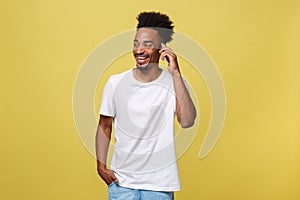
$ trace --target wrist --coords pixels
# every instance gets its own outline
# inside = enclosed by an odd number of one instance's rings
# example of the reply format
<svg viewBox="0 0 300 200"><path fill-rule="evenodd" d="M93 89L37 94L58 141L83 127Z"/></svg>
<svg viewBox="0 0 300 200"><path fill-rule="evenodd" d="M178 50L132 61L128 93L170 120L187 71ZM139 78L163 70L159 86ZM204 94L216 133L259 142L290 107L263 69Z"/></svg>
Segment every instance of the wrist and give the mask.
<svg viewBox="0 0 300 200"><path fill-rule="evenodd" d="M102 163L98 161L97 164L99 165L97 166L98 170L99 170L103 171L107 169L106 164Z"/></svg>
<svg viewBox="0 0 300 200"><path fill-rule="evenodd" d="M171 75L174 77L180 77L181 75L179 70L175 70L173 71L172 71Z"/></svg>

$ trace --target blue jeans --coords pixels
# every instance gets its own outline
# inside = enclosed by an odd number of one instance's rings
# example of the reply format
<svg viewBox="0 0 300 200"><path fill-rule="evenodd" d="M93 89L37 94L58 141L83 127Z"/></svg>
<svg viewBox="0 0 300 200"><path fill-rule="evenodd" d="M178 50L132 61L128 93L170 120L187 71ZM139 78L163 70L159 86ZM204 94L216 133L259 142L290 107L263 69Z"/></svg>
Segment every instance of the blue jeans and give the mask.
<svg viewBox="0 0 300 200"><path fill-rule="evenodd" d="M174 200L174 192L167 192L159 191L145 190L133 189L122 187L117 184L114 182L108 186L108 196L109 200Z"/></svg>

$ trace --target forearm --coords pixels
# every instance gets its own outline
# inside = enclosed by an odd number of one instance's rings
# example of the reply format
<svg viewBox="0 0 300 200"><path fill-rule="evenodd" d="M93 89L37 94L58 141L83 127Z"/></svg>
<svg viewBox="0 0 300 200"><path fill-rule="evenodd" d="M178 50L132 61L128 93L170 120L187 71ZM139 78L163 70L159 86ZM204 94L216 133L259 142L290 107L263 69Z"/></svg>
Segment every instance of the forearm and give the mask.
<svg viewBox="0 0 300 200"><path fill-rule="evenodd" d="M192 126L196 117L196 110L187 88L186 88L179 70L178 71L178 72L172 74L174 84L174 88L176 97L176 113L178 120L183 128L187 128Z"/></svg>
<svg viewBox="0 0 300 200"><path fill-rule="evenodd" d="M112 171L106 167L107 154L110 142L111 136L113 118L112 117L104 116L100 115L100 118L97 130L96 137L96 147L97 165L97 169L98 173L105 183L109 185L110 184L114 181L114 182L118 182L118 180L115 175L113 171Z"/></svg>
<svg viewBox="0 0 300 200"><path fill-rule="evenodd" d="M96 135L96 152L98 168L106 168L106 166L107 154L111 137L111 127L100 126L102 125L99 122Z"/></svg>

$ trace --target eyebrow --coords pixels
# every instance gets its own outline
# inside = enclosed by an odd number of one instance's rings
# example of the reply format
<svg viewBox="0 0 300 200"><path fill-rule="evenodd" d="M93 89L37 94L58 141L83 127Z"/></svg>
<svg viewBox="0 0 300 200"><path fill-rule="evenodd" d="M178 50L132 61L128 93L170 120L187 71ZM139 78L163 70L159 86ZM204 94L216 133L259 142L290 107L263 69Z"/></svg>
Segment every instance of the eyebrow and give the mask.
<svg viewBox="0 0 300 200"><path fill-rule="evenodd" d="M149 40L146 40L142 42L146 43L155 43L153 41Z"/></svg>
<svg viewBox="0 0 300 200"><path fill-rule="evenodd" d="M151 44L155 43L151 40L146 40L142 42L145 43L153 43ZM134 39L133 42L138 42L138 40Z"/></svg>

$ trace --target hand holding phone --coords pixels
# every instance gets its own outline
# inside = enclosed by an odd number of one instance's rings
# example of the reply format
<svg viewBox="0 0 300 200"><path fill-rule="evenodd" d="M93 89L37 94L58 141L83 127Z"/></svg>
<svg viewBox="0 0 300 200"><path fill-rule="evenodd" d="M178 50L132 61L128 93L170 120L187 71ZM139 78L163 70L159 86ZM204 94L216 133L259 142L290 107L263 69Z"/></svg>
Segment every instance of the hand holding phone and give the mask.
<svg viewBox="0 0 300 200"><path fill-rule="evenodd" d="M161 43L161 50L160 48L159 52L161 55L161 59L166 60L168 63L168 70L171 74L175 74L179 72L179 67L176 54L174 52L171 48L167 47L166 46L165 44Z"/></svg>

